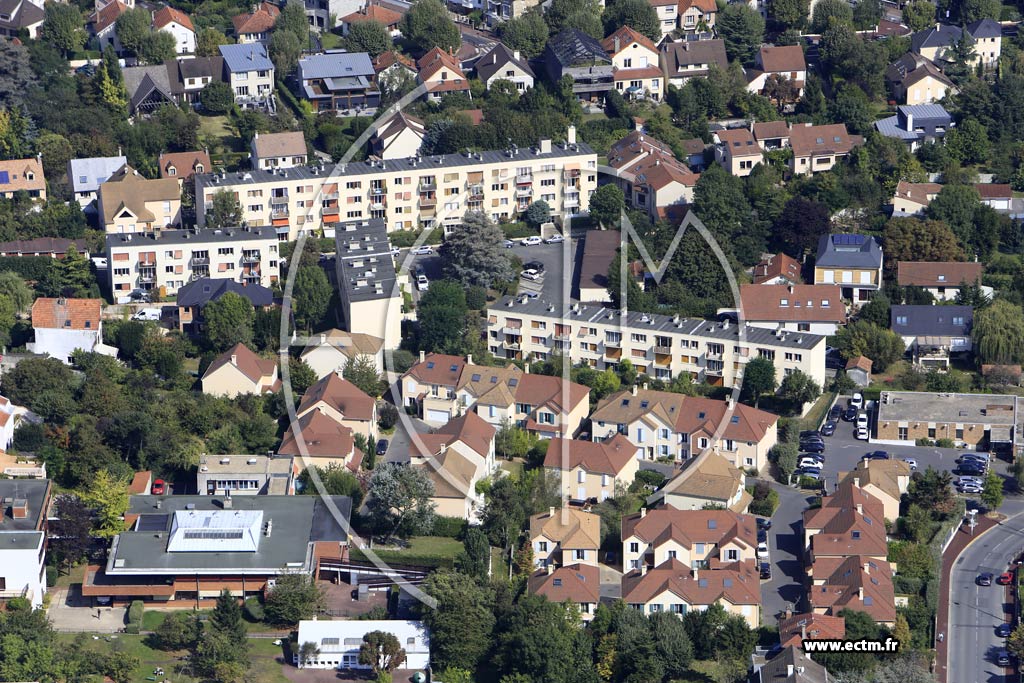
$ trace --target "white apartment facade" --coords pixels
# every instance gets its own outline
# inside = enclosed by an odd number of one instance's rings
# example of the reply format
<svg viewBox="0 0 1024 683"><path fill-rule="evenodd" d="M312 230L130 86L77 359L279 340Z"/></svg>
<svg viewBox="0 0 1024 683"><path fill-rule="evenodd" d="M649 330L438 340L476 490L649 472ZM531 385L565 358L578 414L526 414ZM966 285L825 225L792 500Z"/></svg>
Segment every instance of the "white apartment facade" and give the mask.
<svg viewBox="0 0 1024 683"><path fill-rule="evenodd" d="M801 332L778 331L714 321L621 311L590 305L574 304L570 307L557 307L539 299L505 297L488 310L488 348L497 358L543 360L554 354L562 355L574 363L584 363L598 370L616 367L622 359L629 359L638 372L666 381L685 372L695 380L723 386L734 386L740 382L745 364L758 356L773 360L779 379L796 370L806 373L822 387L825 380L825 337Z"/></svg>
<svg viewBox="0 0 1024 683"><path fill-rule="evenodd" d="M277 235L272 229L252 227L229 230L164 230L157 236L135 234L108 235L106 246L109 282L115 298L130 294L133 290L156 291L172 294L190 281L204 277L229 279L245 284L258 284L269 288L280 276Z"/></svg>
<svg viewBox="0 0 1024 683"><path fill-rule="evenodd" d="M234 192L242 208L242 221L251 226L272 226L281 240L294 240L301 234L317 234L325 227L346 221L384 219L388 232L425 227L458 225L467 211L481 211L496 220L513 218L539 199L546 201L555 213L563 215L586 214L590 196L597 187L597 155L588 145L575 143L575 130L569 129L569 141L558 145L543 139L535 149L492 151L340 164L333 168L308 166L287 169L196 175L197 224L202 228L216 192Z"/></svg>

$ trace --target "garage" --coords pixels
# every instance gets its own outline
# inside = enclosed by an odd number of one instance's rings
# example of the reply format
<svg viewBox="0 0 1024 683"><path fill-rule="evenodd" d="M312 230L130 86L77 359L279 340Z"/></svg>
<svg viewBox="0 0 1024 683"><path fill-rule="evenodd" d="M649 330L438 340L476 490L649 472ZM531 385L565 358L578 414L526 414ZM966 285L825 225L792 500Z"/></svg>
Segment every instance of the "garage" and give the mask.
<svg viewBox="0 0 1024 683"><path fill-rule="evenodd" d="M450 420L450 414L448 411L429 409L427 412L425 419L428 423L445 424Z"/></svg>

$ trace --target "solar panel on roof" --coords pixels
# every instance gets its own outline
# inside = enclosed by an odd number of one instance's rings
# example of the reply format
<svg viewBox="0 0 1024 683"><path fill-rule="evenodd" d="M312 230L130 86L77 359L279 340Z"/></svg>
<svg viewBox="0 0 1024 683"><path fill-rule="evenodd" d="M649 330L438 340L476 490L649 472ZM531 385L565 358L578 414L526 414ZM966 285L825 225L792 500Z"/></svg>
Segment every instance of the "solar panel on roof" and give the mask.
<svg viewBox="0 0 1024 683"><path fill-rule="evenodd" d="M139 516L137 524L137 531L143 532L166 531L168 526L169 514L143 514Z"/></svg>

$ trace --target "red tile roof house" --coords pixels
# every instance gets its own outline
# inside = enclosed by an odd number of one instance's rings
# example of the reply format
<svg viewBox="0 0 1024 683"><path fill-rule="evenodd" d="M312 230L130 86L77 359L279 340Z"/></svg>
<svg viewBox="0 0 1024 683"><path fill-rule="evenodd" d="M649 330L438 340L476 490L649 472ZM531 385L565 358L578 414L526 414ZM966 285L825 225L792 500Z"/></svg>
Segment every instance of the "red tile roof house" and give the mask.
<svg viewBox="0 0 1024 683"><path fill-rule="evenodd" d="M621 583L623 601L646 614L663 611L682 616L690 610L702 611L716 603L722 605L727 612L742 617L752 629L760 625L761 594L759 578L753 562L741 562L708 568L690 567L676 559L670 559L650 570L644 565L623 575Z"/></svg>
<svg viewBox="0 0 1024 683"><path fill-rule="evenodd" d="M830 170L855 147L862 145L865 141L862 136L849 134L844 124L835 124L815 126L809 124L795 125L790 130L790 146L794 152L790 164L790 171L795 174L810 174Z"/></svg>
<svg viewBox="0 0 1024 683"><path fill-rule="evenodd" d="M242 44L256 42L266 43L280 13L280 9L275 5L269 2L263 2L251 13L239 14L232 18L232 22L238 43Z"/></svg>
<svg viewBox="0 0 1024 683"><path fill-rule="evenodd" d="M755 93L763 93L770 77L774 75L786 80L793 88L793 97L785 99L788 101L798 99L803 93L803 88L806 81L807 68L803 50L798 44L790 46L762 46L755 56L755 66L747 72L749 91Z"/></svg>
<svg viewBox="0 0 1024 683"><path fill-rule="evenodd" d="M352 430L319 410L311 410L286 427L278 453L294 457L303 469L310 466L325 468L333 464L345 467L354 472L358 471L365 454L355 446L354 435Z"/></svg>
<svg viewBox="0 0 1024 683"><path fill-rule="evenodd" d="M840 296L841 292L839 285L790 285L782 284L768 285L747 284L740 287L740 312L745 323L754 327L769 329L782 329L826 336L834 335L847 321L847 308Z"/></svg>
<svg viewBox="0 0 1024 683"><path fill-rule="evenodd" d="M435 492L431 499L438 515L463 519L475 524L479 523L484 501L482 494L477 492L477 484L494 473L496 469L494 439L497 430L473 412L467 412L459 417L452 419L433 433L416 435L410 446L410 464L415 467L422 467L433 483Z"/></svg>
<svg viewBox="0 0 1024 683"><path fill-rule="evenodd" d="M193 54L196 50L196 32L191 20L187 14L171 7L165 5L153 13L152 22L153 30L166 32L174 37L176 50L179 55Z"/></svg>
<svg viewBox="0 0 1024 683"><path fill-rule="evenodd" d="M375 21L384 25L393 39L402 36L399 26L402 20L403 15L399 12L371 3L354 12L341 17L343 35L347 36L353 25L368 21Z"/></svg>
<svg viewBox="0 0 1024 683"><path fill-rule="evenodd" d="M939 301L955 300L960 291L960 285L964 283L981 285L983 265L977 262L920 262L900 261L897 265L897 280L900 287L912 286L923 288Z"/></svg>
<svg viewBox="0 0 1024 683"><path fill-rule="evenodd" d="M779 634L782 647L793 645L799 647L805 638L810 640L841 639L845 638L845 621L842 617L811 613L793 614L788 611L779 621Z"/></svg>
<svg viewBox="0 0 1024 683"><path fill-rule="evenodd" d="M231 398L244 394L260 394L276 392L280 386L276 360L262 358L243 344L239 343L216 358L208 367L201 380L203 393Z"/></svg>
<svg viewBox="0 0 1024 683"><path fill-rule="evenodd" d="M836 616L844 609L866 612L879 624L890 627L894 625L896 617L895 592L892 577L892 567L887 561L873 557L858 555L850 555L845 557L821 558L810 568L811 585L808 591L808 599L814 613Z"/></svg>
<svg viewBox="0 0 1024 683"><path fill-rule="evenodd" d="M883 503L849 480L839 484L833 494L822 498L821 508L806 510L803 515L805 548L812 564L823 558L841 558L853 555L862 555L884 561L888 552Z"/></svg>
<svg viewBox="0 0 1024 683"><path fill-rule="evenodd" d="M549 441L543 465L552 474L558 478L560 494L576 501L593 500L601 501L614 496L616 485L627 487L634 481L639 465L636 447L624 435L618 434L606 441L598 442L554 438Z"/></svg>
<svg viewBox="0 0 1024 683"><path fill-rule="evenodd" d="M350 381L344 378L341 370L326 376L308 388L302 398L296 411L297 417L301 417L312 411L319 411L357 434L362 434L369 444L377 427L377 411L376 400L365 393Z"/></svg>
<svg viewBox="0 0 1024 683"><path fill-rule="evenodd" d="M755 265L752 274L754 284L762 285L789 284L802 284L802 267L799 261L781 252L763 259Z"/></svg>
<svg viewBox="0 0 1024 683"><path fill-rule="evenodd" d="M97 352L116 357L117 349L102 344L102 301L98 299L61 299L43 297L36 300L32 306L31 319L35 340L27 345L30 352L55 358L69 364L73 352L80 349L87 352Z"/></svg>
<svg viewBox="0 0 1024 683"><path fill-rule="evenodd" d="M638 569L643 564L649 568L662 565L666 560L675 558L690 566L706 566L712 559L724 564L756 561L757 531L754 517L725 510L680 510L669 505L624 516L621 521L622 564L625 569Z"/></svg>
<svg viewBox="0 0 1024 683"><path fill-rule="evenodd" d="M417 61L418 75L418 82L427 86L427 100L438 100L446 94L454 92L460 92L470 95L470 89L468 81L457 58L435 47Z"/></svg>
<svg viewBox="0 0 1024 683"><path fill-rule="evenodd" d="M592 621L597 606L600 601L600 571L598 566L578 564L555 568L553 564L536 571L528 578L528 589L530 593L546 597L549 601L561 603L568 602L576 605L584 622Z"/></svg>
<svg viewBox="0 0 1024 683"><path fill-rule="evenodd" d="M401 391L404 407L415 407L420 418L432 426L442 425L458 414L457 388L464 368L467 364L467 360L459 356L421 352L419 362L411 367L401 378Z"/></svg>
<svg viewBox="0 0 1024 683"><path fill-rule="evenodd" d="M158 160L160 178L176 178L183 181L191 179L194 174L202 174L212 172L213 168L208 152L204 151L197 151L173 153L161 153Z"/></svg>

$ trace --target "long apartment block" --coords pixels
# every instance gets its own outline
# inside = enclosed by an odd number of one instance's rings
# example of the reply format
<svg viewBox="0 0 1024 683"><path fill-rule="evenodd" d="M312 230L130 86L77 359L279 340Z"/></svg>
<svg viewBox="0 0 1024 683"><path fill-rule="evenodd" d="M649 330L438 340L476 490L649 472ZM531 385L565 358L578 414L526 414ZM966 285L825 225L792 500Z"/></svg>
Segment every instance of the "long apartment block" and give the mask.
<svg viewBox="0 0 1024 683"><path fill-rule="evenodd" d="M684 373L713 385L733 386L741 379L745 364L752 358L765 357L774 362L778 381L797 369L806 373L822 387L825 379L826 337L808 333L740 326L734 323L623 311L592 305L575 304L560 306L542 300L523 297L506 297L488 309L488 347L496 357L511 359L544 359L556 354L568 357L574 364L585 363L599 370L616 367L623 359L629 359L637 370L657 379L668 380Z"/></svg>
<svg viewBox="0 0 1024 683"><path fill-rule="evenodd" d="M197 224L202 227L215 195L223 190L235 194L242 208L242 221L249 226L272 226L281 240L294 240L301 234L314 234L343 221L383 219L388 231L457 225L467 211L481 211L496 220L512 219L540 198L549 204L554 214L572 216L587 212L590 194L597 188L597 155L588 145L575 142L575 131L570 129L567 142L556 144L544 139L535 148L414 157L392 160L373 160L329 166L306 166L273 170L256 170L234 173L196 174Z"/></svg>
<svg viewBox="0 0 1024 683"><path fill-rule="evenodd" d="M269 288L280 276L278 249L279 242L276 232L271 227L246 227L221 230L164 230L154 234L119 234L106 236L106 248L111 288L115 298L139 290L147 291L164 289L164 293L172 294L190 281L205 277L231 280L244 284L258 284Z"/></svg>

